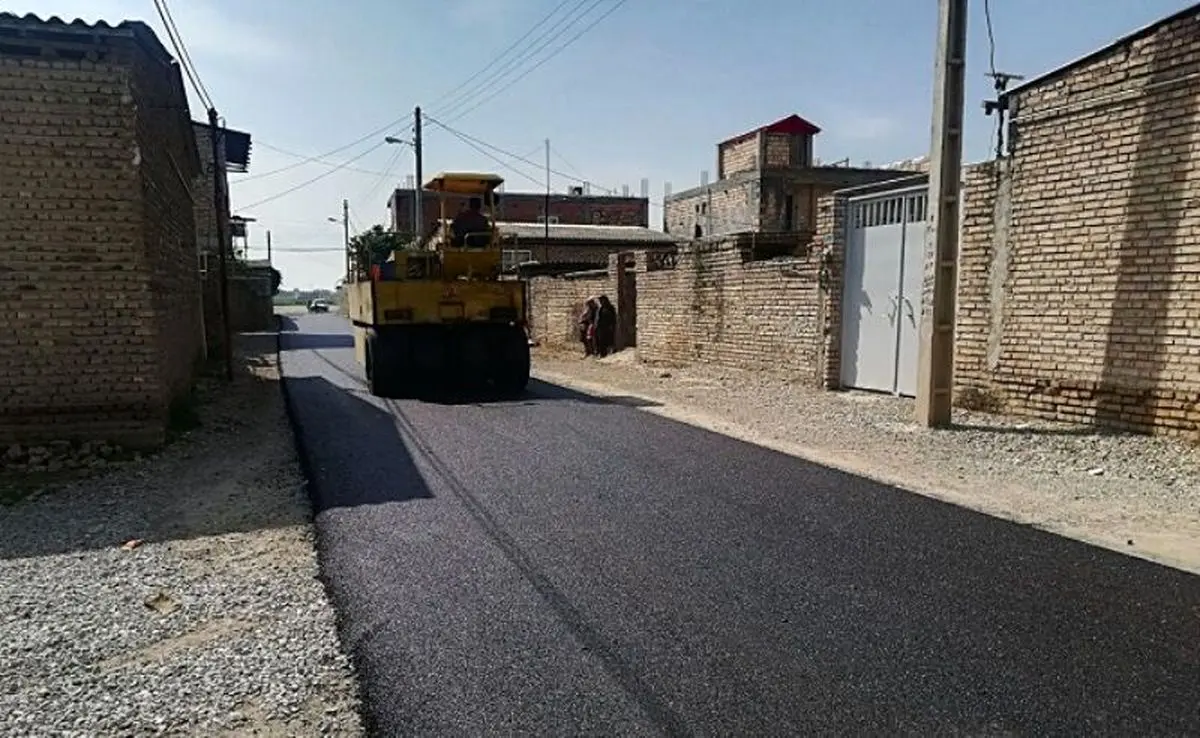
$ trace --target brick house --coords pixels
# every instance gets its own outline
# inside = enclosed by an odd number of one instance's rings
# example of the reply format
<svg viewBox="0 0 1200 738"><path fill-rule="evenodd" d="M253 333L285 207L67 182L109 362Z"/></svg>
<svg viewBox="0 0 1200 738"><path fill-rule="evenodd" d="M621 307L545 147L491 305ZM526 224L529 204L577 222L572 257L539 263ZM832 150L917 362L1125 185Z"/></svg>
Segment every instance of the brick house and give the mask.
<svg viewBox="0 0 1200 738"><path fill-rule="evenodd" d="M1200 7L1199 3L1152 24L1082 58L1013 89L1000 100L1007 113L1006 158L972 169L967 178L961 253L956 372L961 400L1018 413L1087 421L1118 428L1192 435L1200 428L1200 135Z"/></svg>
<svg viewBox="0 0 1200 738"><path fill-rule="evenodd" d="M217 152L221 159L219 168L213 165L212 128L205 122L192 122L203 172L195 180L193 189L199 263L203 289L204 311L203 316L206 346L211 355L217 353L221 347L220 248L218 217L223 224L230 298L231 328L234 332L268 330L273 319L273 308L264 308L270 301L269 279L267 292L263 293L262 267L249 268L242 260L235 258L233 239L245 236L245 221L231 218L228 173L248 173L252 137L247 133L225 127L219 127ZM222 202L218 210L214 203L214 178L217 172L221 173Z"/></svg>
<svg viewBox="0 0 1200 738"><path fill-rule="evenodd" d="M570 194L555 193L550 196L549 215L551 224L635 226L647 227L649 223L649 198L583 194L582 188L574 188ZM544 223L547 206L545 193L505 192L499 194L497 219L508 222ZM395 189L388 201L393 230L402 233L414 233L413 221L415 189ZM442 217L439 193L425 192L422 201L426 231ZM446 195L446 215L451 218L467 205L468 198L464 196Z"/></svg>
<svg viewBox="0 0 1200 738"><path fill-rule="evenodd" d="M853 168L848 166L821 166L813 157L814 139L821 129L797 115L792 115L717 144L717 180L667 197L664 204L664 231L686 238L732 234L744 232L792 232L805 242L813 235L817 199L838 189L898 178L907 172L894 169Z"/></svg>
<svg viewBox="0 0 1200 738"><path fill-rule="evenodd" d="M191 186L201 169L180 70L148 26L134 21L114 26L0 13L0 124L0 182L5 182L5 196L0 199L0 308L7 330L0 334L0 442L41 442L58 439L102 438L130 445L154 445L164 440L170 406L188 391L202 346L199 273Z"/></svg>

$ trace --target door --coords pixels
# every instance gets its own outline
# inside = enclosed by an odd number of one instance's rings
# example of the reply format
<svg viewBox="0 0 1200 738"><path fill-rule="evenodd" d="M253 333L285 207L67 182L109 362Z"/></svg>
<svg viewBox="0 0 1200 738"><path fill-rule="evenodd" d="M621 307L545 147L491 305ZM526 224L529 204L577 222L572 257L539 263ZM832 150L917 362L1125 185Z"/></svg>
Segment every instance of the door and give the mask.
<svg viewBox="0 0 1200 738"><path fill-rule="evenodd" d="M918 386L919 340L926 246L928 227L926 217L927 193L922 192L906 195L904 199L905 214L901 283L899 293L900 299L897 372L896 393L905 396L916 396Z"/></svg>
<svg viewBox="0 0 1200 738"><path fill-rule="evenodd" d="M908 190L851 200L849 204L843 294L841 381L843 386L906 395L915 394L921 293L924 274L925 190Z"/></svg>

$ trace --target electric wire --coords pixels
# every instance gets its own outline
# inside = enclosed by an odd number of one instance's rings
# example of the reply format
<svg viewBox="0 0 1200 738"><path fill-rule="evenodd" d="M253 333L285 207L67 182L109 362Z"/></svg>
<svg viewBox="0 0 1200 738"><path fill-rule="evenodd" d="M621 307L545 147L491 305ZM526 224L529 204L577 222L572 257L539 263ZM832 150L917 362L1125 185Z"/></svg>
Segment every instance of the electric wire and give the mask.
<svg viewBox="0 0 1200 738"><path fill-rule="evenodd" d="M535 31L543 25L561 9L572 0L563 0L536 23L524 34L502 51L487 64L483 66L464 82L446 92L428 103L431 108L435 107L441 102L468 85L489 70Z"/></svg>
<svg viewBox="0 0 1200 738"><path fill-rule="evenodd" d="M176 55L180 67L198 97L209 111L215 107L211 98L208 94L207 89L200 80L198 72L191 63L190 57L187 53L182 37L174 23L166 4L166 0L153 0L156 9Z"/></svg>
<svg viewBox="0 0 1200 738"><path fill-rule="evenodd" d="M371 148L364 151L341 165L276 194L239 208L241 210L249 210L267 203L274 201L291 194L333 174L342 170L344 166L362 158L385 145L381 142Z"/></svg>
<svg viewBox="0 0 1200 738"><path fill-rule="evenodd" d="M470 104L481 93L496 86L505 76L525 63L550 44L565 34L568 30L605 0L577 0L572 8L550 28L531 42L519 55L492 69L490 74L476 85L465 91L449 104L436 111L438 117L449 117L464 106ZM588 2L592 2L581 12L576 12Z"/></svg>
<svg viewBox="0 0 1200 738"><path fill-rule="evenodd" d="M527 77L546 63L560 54L624 5L628 0L618 0L615 4L548 55L516 77L478 100L468 108L459 112L452 117L450 122L456 122L496 97Z"/></svg>

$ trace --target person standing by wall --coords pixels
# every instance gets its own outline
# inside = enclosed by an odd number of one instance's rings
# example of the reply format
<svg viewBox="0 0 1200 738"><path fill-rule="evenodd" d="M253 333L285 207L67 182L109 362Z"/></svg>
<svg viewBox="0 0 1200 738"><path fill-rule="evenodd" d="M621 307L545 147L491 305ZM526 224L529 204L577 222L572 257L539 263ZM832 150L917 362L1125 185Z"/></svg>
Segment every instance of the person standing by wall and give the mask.
<svg viewBox="0 0 1200 738"><path fill-rule="evenodd" d="M578 321L579 337L584 346L585 357L593 355L595 351L594 341L595 325L599 306L596 298L588 298Z"/></svg>
<svg viewBox="0 0 1200 738"><path fill-rule="evenodd" d="M606 295L602 295L598 297L595 325L595 350L598 356L605 357L615 349L615 341L617 317L616 309Z"/></svg>

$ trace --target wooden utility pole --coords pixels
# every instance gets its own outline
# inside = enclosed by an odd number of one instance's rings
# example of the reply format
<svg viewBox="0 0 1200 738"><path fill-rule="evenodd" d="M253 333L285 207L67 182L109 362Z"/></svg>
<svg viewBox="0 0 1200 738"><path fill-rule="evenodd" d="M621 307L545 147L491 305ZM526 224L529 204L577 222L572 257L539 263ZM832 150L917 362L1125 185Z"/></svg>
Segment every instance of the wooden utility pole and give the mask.
<svg viewBox="0 0 1200 738"><path fill-rule="evenodd" d="M232 246L232 242L227 243L225 223L226 204L222 185L224 180L223 153L223 142L218 122L218 114L215 108L209 108L208 113L212 159L214 213L219 257L219 267L222 345L226 380L233 381L233 358L228 279L228 252Z"/></svg>
<svg viewBox="0 0 1200 738"><path fill-rule="evenodd" d="M344 238L345 260L346 261L344 282L348 283L351 279L351 259L350 236L349 209L348 199L343 199L343 216L342 220L344 233Z"/></svg>
<svg viewBox="0 0 1200 738"><path fill-rule="evenodd" d="M968 0L939 0L939 27L936 56L929 193L929 211L932 219L926 251L925 295L922 306L916 411L917 421L928 427L948 427L952 419L956 297L959 242L960 204Z"/></svg>
<svg viewBox="0 0 1200 738"><path fill-rule="evenodd" d="M267 258L269 266L273 266L272 253L272 240L271 231L267 229L266 234L266 240Z"/></svg>
<svg viewBox="0 0 1200 738"><path fill-rule="evenodd" d="M546 244L548 244L550 235L550 214L551 192L551 156L550 141L547 137L545 141L546 185L544 207L544 235Z"/></svg>
<svg viewBox="0 0 1200 738"><path fill-rule="evenodd" d="M413 236L418 246L423 242L424 231L423 210L423 151L422 128L422 116L420 106L416 106L414 112L414 133L413 144L415 155L415 175L416 179L414 191L414 209Z"/></svg>

